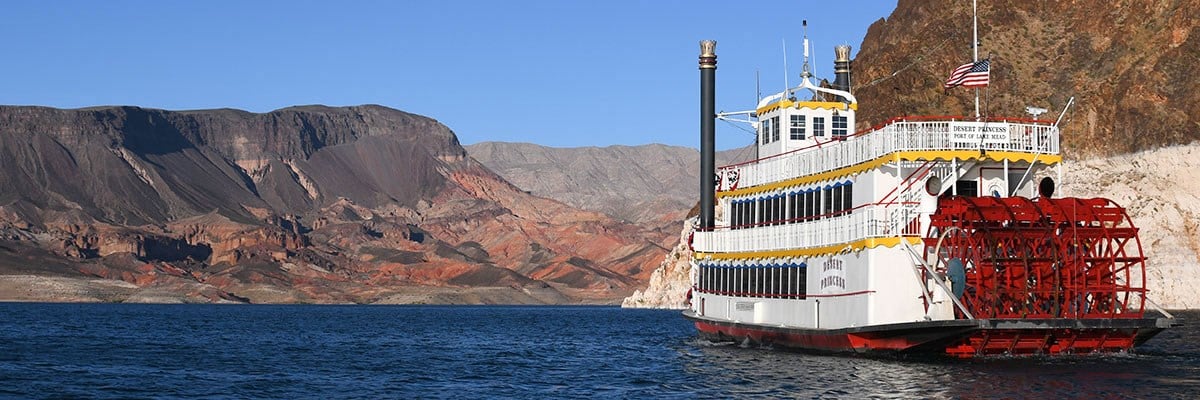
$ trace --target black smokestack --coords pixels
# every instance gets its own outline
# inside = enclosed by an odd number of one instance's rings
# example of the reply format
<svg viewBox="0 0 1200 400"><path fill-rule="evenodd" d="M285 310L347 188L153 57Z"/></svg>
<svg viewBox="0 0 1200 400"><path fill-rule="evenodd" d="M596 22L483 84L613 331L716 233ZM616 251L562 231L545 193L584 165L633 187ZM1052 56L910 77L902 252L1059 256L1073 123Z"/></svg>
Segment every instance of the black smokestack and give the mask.
<svg viewBox="0 0 1200 400"><path fill-rule="evenodd" d="M701 50L699 57L700 81L700 122L701 144L701 168L700 175L701 185L700 208L700 229L710 229L714 227L715 173L715 76L717 60L715 53L716 42L712 40L705 40L700 42Z"/></svg>
<svg viewBox="0 0 1200 400"><path fill-rule="evenodd" d="M834 89L850 92L851 84L851 74L850 57L851 47L848 45L839 45L835 47L835 83L832 85Z"/></svg>

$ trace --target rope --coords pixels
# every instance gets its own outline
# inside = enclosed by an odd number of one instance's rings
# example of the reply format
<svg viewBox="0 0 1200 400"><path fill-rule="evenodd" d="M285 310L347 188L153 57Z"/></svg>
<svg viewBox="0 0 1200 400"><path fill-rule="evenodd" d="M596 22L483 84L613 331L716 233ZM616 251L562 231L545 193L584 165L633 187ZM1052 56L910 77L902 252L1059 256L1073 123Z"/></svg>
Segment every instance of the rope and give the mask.
<svg viewBox="0 0 1200 400"><path fill-rule="evenodd" d="M721 120L725 123L735 127L748 133L754 136L754 140L751 145L757 146L757 137L757 133L743 126L739 125L727 120ZM745 157L746 153L751 147L741 147L739 151L731 162L737 163L746 161L750 161Z"/></svg>
<svg viewBox="0 0 1200 400"><path fill-rule="evenodd" d="M927 55L935 53L945 46L948 43L953 40L957 40L958 38L956 34L954 34L944 40L930 51L920 53L912 62L897 70L890 75L873 80L865 84L858 86L856 90L867 88L886 81L896 76L900 73L924 61Z"/></svg>

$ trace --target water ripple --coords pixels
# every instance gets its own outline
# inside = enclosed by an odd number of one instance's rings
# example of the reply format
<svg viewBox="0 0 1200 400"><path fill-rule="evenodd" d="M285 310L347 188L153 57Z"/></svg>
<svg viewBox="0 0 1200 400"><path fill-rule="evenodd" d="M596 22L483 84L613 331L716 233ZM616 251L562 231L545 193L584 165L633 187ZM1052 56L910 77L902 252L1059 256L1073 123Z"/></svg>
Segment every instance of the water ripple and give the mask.
<svg viewBox="0 0 1200 400"><path fill-rule="evenodd" d="M678 312L594 307L271 306L48 304L0 304L0 397L169 398L641 398L689 399L698 398L774 399L781 398L886 399L1031 398L1194 398L1200 391L1200 332L1187 326L1165 332L1135 354L1087 357L955 360L934 357L882 358L811 355L701 340ZM1200 313L1188 312L1182 318L1195 319Z"/></svg>

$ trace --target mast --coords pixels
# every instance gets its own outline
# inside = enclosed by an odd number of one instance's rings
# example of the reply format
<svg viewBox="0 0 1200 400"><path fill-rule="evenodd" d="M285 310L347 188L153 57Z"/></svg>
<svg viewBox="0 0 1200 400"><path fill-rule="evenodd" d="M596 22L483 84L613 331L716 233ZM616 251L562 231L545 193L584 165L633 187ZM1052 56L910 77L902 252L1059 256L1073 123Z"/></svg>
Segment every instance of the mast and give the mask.
<svg viewBox="0 0 1200 400"><path fill-rule="evenodd" d="M784 80L784 92L790 89L788 82L788 70L787 57L786 42L786 38L782 39L783 53L783 58Z"/></svg>
<svg viewBox="0 0 1200 400"><path fill-rule="evenodd" d="M972 45L973 53L973 63L977 63L979 61L978 54L978 46L979 42L978 35L977 6L977 0L973 0L973 41ZM975 107L975 116L978 121L980 117L979 89L977 87L974 89L975 97L974 101Z"/></svg>

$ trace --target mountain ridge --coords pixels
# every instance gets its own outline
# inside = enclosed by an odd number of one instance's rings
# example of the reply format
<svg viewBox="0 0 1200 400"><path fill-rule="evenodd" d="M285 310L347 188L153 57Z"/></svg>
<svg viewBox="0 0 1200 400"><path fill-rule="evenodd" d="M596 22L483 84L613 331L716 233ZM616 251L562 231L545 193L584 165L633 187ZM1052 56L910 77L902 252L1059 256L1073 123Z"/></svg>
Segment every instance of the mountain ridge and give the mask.
<svg viewBox="0 0 1200 400"><path fill-rule="evenodd" d="M141 290L184 291L179 301L326 302L370 302L411 299L541 302L614 302L649 272L654 252L663 248L641 228L525 193L468 156L451 130L435 120L380 106L329 107L310 104L257 114L233 109L172 111L126 106L68 110L43 107L0 106L0 185L17 189L0 193L0 256L0 273L107 278L133 283ZM493 286L481 297L464 292Z"/></svg>

